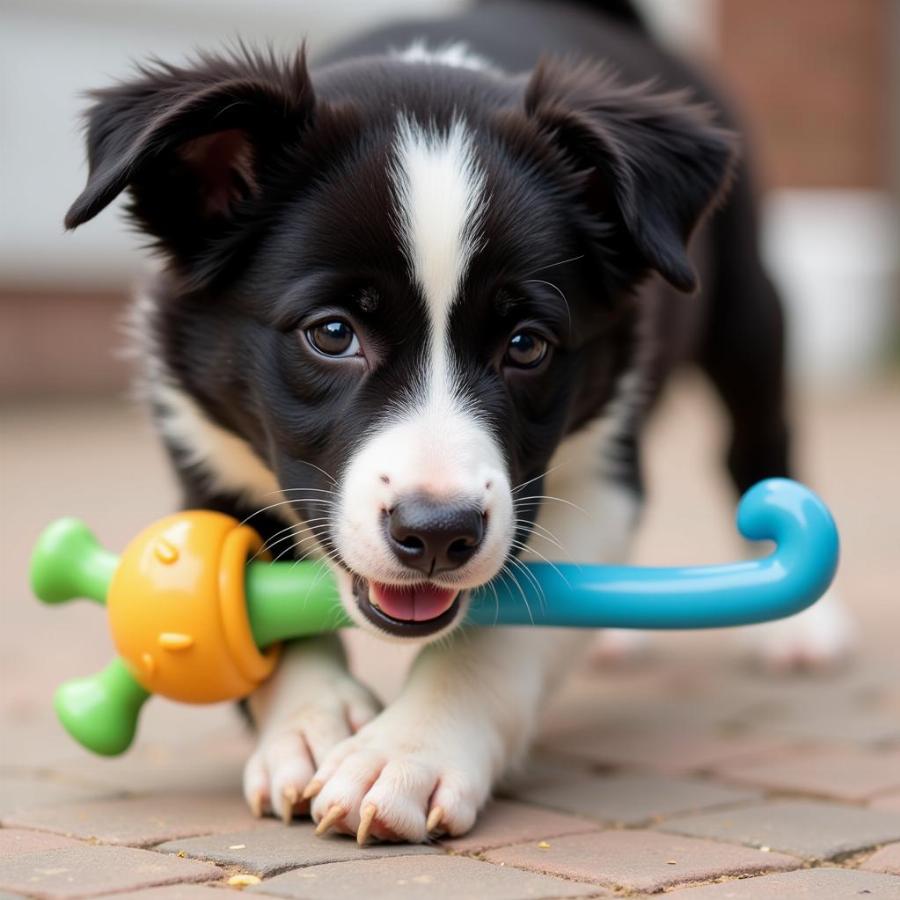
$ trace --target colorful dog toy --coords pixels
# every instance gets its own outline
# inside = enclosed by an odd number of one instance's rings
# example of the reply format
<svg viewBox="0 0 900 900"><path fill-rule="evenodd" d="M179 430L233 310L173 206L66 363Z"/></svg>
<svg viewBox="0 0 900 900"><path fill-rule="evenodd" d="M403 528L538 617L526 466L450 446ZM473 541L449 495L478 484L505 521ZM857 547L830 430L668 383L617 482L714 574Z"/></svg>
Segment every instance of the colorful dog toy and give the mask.
<svg viewBox="0 0 900 900"><path fill-rule="evenodd" d="M55 707L63 725L78 742L99 754L112 755L126 750L135 735L139 711L151 692L188 703L208 703L247 696L274 671L281 641L353 625L342 609L333 580L320 562L246 562L262 550L262 540L252 528L218 512L191 511L164 518L136 536L119 558L103 549L83 523L64 518L49 526L37 542L31 564L31 587L42 601L53 604L84 596L106 605L113 640L120 656L96 675L67 682L56 692ZM776 546L770 555L756 560L719 565L659 568L539 563L528 563L529 577L517 584L502 576L473 594L467 624L660 629L692 629L744 625L793 615L817 600L829 586L837 566L839 543L834 521L822 501L803 485L781 478L758 483L742 497L737 514L738 531L748 540L772 540Z"/></svg>

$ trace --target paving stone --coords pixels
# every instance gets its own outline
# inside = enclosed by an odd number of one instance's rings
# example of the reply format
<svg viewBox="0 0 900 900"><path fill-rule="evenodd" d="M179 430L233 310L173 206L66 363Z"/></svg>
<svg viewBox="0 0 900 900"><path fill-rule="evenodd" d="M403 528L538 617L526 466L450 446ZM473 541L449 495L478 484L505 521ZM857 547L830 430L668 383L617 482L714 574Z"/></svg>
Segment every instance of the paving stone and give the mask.
<svg viewBox="0 0 900 900"><path fill-rule="evenodd" d="M246 871L261 875L271 875L291 868L335 862L395 856L437 854L439 850L424 845L379 843L372 843L361 849L353 839L341 835L315 836L312 823L297 823L288 828L279 823L276 827L243 831L170 841L155 848L168 853L183 853L189 857L209 860L224 865L235 865Z"/></svg>
<svg viewBox="0 0 900 900"><path fill-rule="evenodd" d="M780 801L745 808L694 815L667 822L658 827L663 831L740 843L756 847L763 846L809 858L825 859L900 839L900 813L812 801Z"/></svg>
<svg viewBox="0 0 900 900"><path fill-rule="evenodd" d="M0 821L4 822L12 814L32 809L75 801L89 801L114 797L117 792L107 787L85 785L53 777L42 777L32 776L25 773L5 773L0 776Z"/></svg>
<svg viewBox="0 0 900 900"><path fill-rule="evenodd" d="M564 781L520 788L516 792L516 798L555 809L583 815L604 823L634 825L675 814L752 801L760 796L758 792L703 781L665 776L652 773L620 773L622 774L588 776L577 774Z"/></svg>
<svg viewBox="0 0 900 900"><path fill-rule="evenodd" d="M888 873L896 875L900 875L900 842L893 843L881 848L861 864L861 868L875 871Z"/></svg>
<svg viewBox="0 0 900 900"><path fill-rule="evenodd" d="M79 898L155 885L179 882L213 880L223 876L225 872L212 865L137 849L84 845L77 847L27 854L6 858L0 871L0 889L18 891L37 898Z"/></svg>
<svg viewBox="0 0 900 900"><path fill-rule="evenodd" d="M79 842L66 837L45 832L8 828L1 828L0 833L0 858L32 852L38 852L72 846L79 846Z"/></svg>
<svg viewBox="0 0 900 900"><path fill-rule="evenodd" d="M601 826L586 819L560 814L544 808L511 801L495 800L481 813L475 826L470 833L461 837L443 839L439 842L446 849L462 853L469 853L525 841L539 841L562 835L596 830Z"/></svg>
<svg viewBox="0 0 900 900"><path fill-rule="evenodd" d="M843 900L863 896L868 900L896 900L900 895L900 879L878 874L838 868L815 868L767 875L754 878L680 890L674 896L681 900Z"/></svg>
<svg viewBox="0 0 900 900"><path fill-rule="evenodd" d="M254 819L238 795L185 794L140 796L82 803L68 803L50 807L43 807L13 814L6 819L5 824L31 828L114 844L148 846L177 838L209 833L257 828L277 828L275 821Z"/></svg>
<svg viewBox="0 0 900 900"><path fill-rule="evenodd" d="M52 770L83 781L108 785L123 792L144 794L159 793L173 794L179 791L191 793L234 793L239 789L244 764L254 749L252 737L239 731L233 722L232 726L201 739L177 743L143 742L127 753L117 757L101 758L85 753L67 756L53 762Z"/></svg>
<svg viewBox="0 0 900 900"><path fill-rule="evenodd" d="M730 780L777 790L810 793L850 801L866 800L880 793L900 787L900 749L878 751L847 747L805 754L801 757L786 758L753 764L724 765L717 772Z"/></svg>
<svg viewBox="0 0 900 900"><path fill-rule="evenodd" d="M115 900L228 900L230 894L224 894L220 888L201 884L187 884L183 883L115 894Z"/></svg>
<svg viewBox="0 0 900 900"><path fill-rule="evenodd" d="M525 789L560 783L581 775L587 776L592 774L588 765L573 762L572 758L567 758L541 750L536 750L527 760L525 765L506 773L498 785L495 793L500 796L511 797Z"/></svg>
<svg viewBox="0 0 900 900"><path fill-rule="evenodd" d="M548 842L550 847L542 848L532 844L522 844L488 851L484 858L493 862L634 891L656 892L682 883L706 880L727 875L744 875L790 868L802 865L800 860L777 853L765 853L747 848L641 830L618 830L564 837Z"/></svg>
<svg viewBox="0 0 900 900"><path fill-rule="evenodd" d="M877 710L855 709L841 710L839 714L832 708L812 713L786 713L773 720L763 723L766 733L784 737L820 741L854 742L860 744L878 744L900 740L900 722L895 715Z"/></svg>
<svg viewBox="0 0 900 900"><path fill-rule="evenodd" d="M577 741L569 740L564 751L559 747L559 751L576 759L606 766L640 766L675 775L706 771L725 763L744 762L783 754L796 748L798 742L772 736L747 734L733 735L701 731L682 732L676 729L653 729L633 731L612 731L599 727L594 733L586 734Z"/></svg>
<svg viewBox="0 0 900 900"><path fill-rule="evenodd" d="M892 810L900 812L900 792L877 795L871 802L870 806L874 808L881 809Z"/></svg>
<svg viewBox="0 0 900 900"><path fill-rule="evenodd" d="M388 897L392 900L500 900L521 900L543 898L595 897L605 895L594 886L575 883L549 876L528 874L517 869L495 866L469 858L440 855L425 859L418 857L387 858L321 865L285 873L252 888L247 891L306 900L357 900L361 897Z"/></svg>

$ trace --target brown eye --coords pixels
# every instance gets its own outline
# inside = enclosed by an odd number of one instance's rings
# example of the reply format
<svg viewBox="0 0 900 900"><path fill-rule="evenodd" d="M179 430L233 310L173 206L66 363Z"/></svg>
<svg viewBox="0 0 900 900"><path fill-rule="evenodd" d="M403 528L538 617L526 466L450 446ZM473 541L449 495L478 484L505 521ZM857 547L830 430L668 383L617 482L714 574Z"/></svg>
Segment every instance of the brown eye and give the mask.
<svg viewBox="0 0 900 900"><path fill-rule="evenodd" d="M525 369L537 367L546 358L549 348L549 342L535 331L523 330L513 334L509 341L503 361L505 365Z"/></svg>
<svg viewBox="0 0 900 900"><path fill-rule="evenodd" d="M346 358L362 355L359 341L352 327L345 321L341 319L332 319L313 325L306 330L306 337L311 346L322 355L338 358Z"/></svg>

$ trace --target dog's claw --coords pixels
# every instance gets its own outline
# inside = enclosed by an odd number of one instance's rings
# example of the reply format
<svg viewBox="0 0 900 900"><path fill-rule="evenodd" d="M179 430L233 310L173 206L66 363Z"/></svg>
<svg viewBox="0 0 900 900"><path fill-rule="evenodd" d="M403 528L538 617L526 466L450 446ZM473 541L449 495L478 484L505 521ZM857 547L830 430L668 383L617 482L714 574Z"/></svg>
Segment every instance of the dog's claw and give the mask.
<svg viewBox="0 0 900 900"><path fill-rule="evenodd" d="M264 799L264 792L261 790L257 790L250 796L249 804L252 815L256 818L261 818L263 814Z"/></svg>
<svg viewBox="0 0 900 900"><path fill-rule="evenodd" d="M315 832L316 836L322 836L328 831L340 820L346 815L346 809L339 804L333 804L322 818L317 825Z"/></svg>
<svg viewBox="0 0 900 900"><path fill-rule="evenodd" d="M434 806L429 813L426 822L426 832L430 834L432 832L438 829L441 824L444 814L444 809L440 806Z"/></svg>
<svg viewBox="0 0 900 900"><path fill-rule="evenodd" d="M304 789L301 796L305 800L309 800L313 798L321 791L323 784L320 780L314 779L308 783Z"/></svg>
<svg viewBox="0 0 900 900"><path fill-rule="evenodd" d="M294 807L297 801L299 795L297 789L293 786L286 786L282 793L282 820L285 825L290 825L293 819L294 811Z"/></svg>
<svg viewBox="0 0 900 900"><path fill-rule="evenodd" d="M360 819L360 824L357 833L357 842L360 847L364 846L368 839L370 830L377 813L377 807L373 804L367 804L362 811Z"/></svg>

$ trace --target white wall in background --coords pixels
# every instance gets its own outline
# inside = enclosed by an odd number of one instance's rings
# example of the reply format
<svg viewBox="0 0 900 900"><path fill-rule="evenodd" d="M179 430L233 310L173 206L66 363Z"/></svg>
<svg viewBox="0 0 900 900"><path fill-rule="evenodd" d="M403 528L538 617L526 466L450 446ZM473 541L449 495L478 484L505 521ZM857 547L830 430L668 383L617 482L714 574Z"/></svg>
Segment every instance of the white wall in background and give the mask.
<svg viewBox="0 0 900 900"><path fill-rule="evenodd" d="M848 190L782 190L770 193L763 209L763 249L767 264L786 301L792 364L798 376L825 383L843 384L870 373L882 361L898 325L897 297L900 279L900 226L897 208L885 192Z"/></svg>
<svg viewBox="0 0 900 900"><path fill-rule="evenodd" d="M423 16L462 4L460 0L215 0L0 0L0 283L49 286L119 286L142 267L138 238L128 233L116 211L121 203L71 235L63 233L62 220L67 208L83 187L86 170L80 124L84 90L104 85L129 73L132 61L152 54L177 61L196 47L214 47L239 36L252 41L272 40L277 47L291 49L309 34L312 54L354 29L398 15Z"/></svg>

